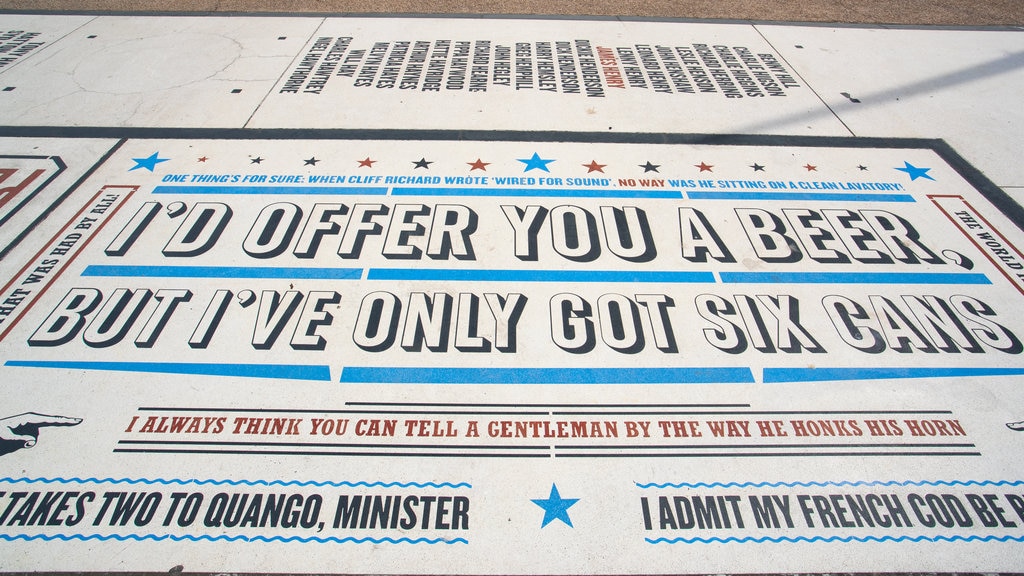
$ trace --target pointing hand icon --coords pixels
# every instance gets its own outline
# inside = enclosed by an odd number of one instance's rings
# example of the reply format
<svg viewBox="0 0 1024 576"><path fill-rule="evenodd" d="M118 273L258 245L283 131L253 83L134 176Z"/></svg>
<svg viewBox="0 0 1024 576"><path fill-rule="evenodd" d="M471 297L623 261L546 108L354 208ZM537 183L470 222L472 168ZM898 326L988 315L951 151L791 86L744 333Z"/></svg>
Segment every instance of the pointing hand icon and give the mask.
<svg viewBox="0 0 1024 576"><path fill-rule="evenodd" d="M81 423L82 419L28 412L18 415L0 419L0 456L24 448L32 448L37 442L40 428L52 426L73 426Z"/></svg>

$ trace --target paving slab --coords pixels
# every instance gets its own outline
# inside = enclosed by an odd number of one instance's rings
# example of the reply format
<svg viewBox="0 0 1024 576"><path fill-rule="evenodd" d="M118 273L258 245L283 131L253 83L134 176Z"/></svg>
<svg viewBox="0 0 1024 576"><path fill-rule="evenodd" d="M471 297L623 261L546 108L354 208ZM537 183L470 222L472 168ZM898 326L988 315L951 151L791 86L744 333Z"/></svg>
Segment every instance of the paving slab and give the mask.
<svg viewBox="0 0 1024 576"><path fill-rule="evenodd" d="M1019 89L1024 65L1024 49L1019 31L972 30L888 29L855 27L779 26L757 26L759 30L808 83L851 132L857 136L936 137L944 139L984 168L987 175L1001 185L1019 186L1024 177L1014 159L1018 148L1015 136L999 137L1003 132L1016 132L1024 123L1021 107L1003 107L996 103L1010 100Z"/></svg>
<svg viewBox="0 0 1024 576"><path fill-rule="evenodd" d="M1024 563L1024 476L1017 457L1023 428L1024 319L1014 313L1024 294L1024 211L1014 198L1024 187L1013 153L1020 148L1020 31L894 30L732 23L509 18L134 16L0 15L10 41L37 44L0 72L0 209L0 379L7 392L0 420L0 571L421 574L1017 572Z"/></svg>
<svg viewBox="0 0 1024 576"><path fill-rule="evenodd" d="M758 132L748 125L750 117L778 118L771 133L845 135L847 131L750 25L627 22L590 22L584 38L576 21L435 19L427 20L364 19L354 28L352 20L332 19L325 22L251 120L249 127L326 127L460 129L566 130L603 132Z"/></svg>
<svg viewBox="0 0 1024 576"><path fill-rule="evenodd" d="M968 4L955 0L863 0L853 3L839 3L828 0L809 0L766 3L756 0L594 0L584 3L555 3L543 0L386 0L370 3L350 0L1 0L0 8L19 11L34 10L54 12L78 11L148 13L277 13L348 14L444 14L484 16L505 15L579 16L634 19L670 18L794 22L857 23L877 25L1024 26L1024 7L1015 0L982 0Z"/></svg>
<svg viewBox="0 0 1024 576"><path fill-rule="evenodd" d="M24 125L93 126L179 126L242 127L317 23L318 19L286 19L238 18L229 21L196 17L139 18L110 16L97 18L47 47L24 73L14 69L5 73L6 107L15 123Z"/></svg>

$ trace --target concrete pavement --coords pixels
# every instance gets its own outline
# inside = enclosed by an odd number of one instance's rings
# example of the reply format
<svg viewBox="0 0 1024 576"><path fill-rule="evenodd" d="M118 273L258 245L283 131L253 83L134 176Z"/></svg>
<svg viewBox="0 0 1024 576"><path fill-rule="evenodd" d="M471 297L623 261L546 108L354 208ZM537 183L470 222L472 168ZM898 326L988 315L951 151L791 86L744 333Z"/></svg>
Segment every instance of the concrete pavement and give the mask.
<svg viewBox="0 0 1024 576"><path fill-rule="evenodd" d="M0 17L0 436L0 571L80 573L604 574L1004 573L1024 567L1024 476L1020 462L1024 408L1024 215L1023 33L1016 3L590 3L546 19L561 3L9 3Z"/></svg>
<svg viewBox="0 0 1024 576"><path fill-rule="evenodd" d="M964 2L957 0L781 0L768 2L761 0L640 0L569 2L553 2L546 0L527 0L512 2L505 0L442 0L438 1L390 0L367 2L352 0L100 0L3 0L0 8L16 10L147 12L325 13L348 14L376 13L553 15L704 19L873 24L980 26L1024 26L1024 4L1016 0L984 0L977 2Z"/></svg>

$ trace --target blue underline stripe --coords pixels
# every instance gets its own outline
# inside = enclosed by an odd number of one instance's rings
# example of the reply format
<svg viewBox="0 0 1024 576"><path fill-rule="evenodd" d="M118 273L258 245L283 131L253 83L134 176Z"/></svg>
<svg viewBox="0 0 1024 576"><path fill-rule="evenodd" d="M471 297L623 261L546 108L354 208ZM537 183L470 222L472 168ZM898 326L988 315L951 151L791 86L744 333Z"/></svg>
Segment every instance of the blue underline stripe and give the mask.
<svg viewBox="0 0 1024 576"><path fill-rule="evenodd" d="M931 273L927 272L913 273L888 272L739 272L720 272L722 283L798 283L817 284L821 283L864 284L967 284L975 285L992 283L984 274L952 273Z"/></svg>
<svg viewBox="0 0 1024 576"><path fill-rule="evenodd" d="M19 540L29 541L40 540L48 542L58 540L68 542L75 540L82 541L96 540L101 541L115 540L120 542L131 541L161 541L168 540L176 542L188 541L193 542L280 542L284 543L299 542L305 544L313 543L324 544L343 544L347 543L362 544L366 543L377 544L409 544L414 545L425 544L429 545L444 544L469 544L466 538L416 538L402 537L398 538L386 537L338 537L330 536L326 537L274 536L257 535L253 536L241 535L212 535L134 534L129 534L27 534L0 534L0 540L12 542Z"/></svg>
<svg viewBox="0 0 1024 576"><path fill-rule="evenodd" d="M880 536L840 536L790 536L772 537L766 536L724 537L664 538L645 538L646 542L653 545L660 544L721 544L736 543L741 544L758 543L780 543L859 542L865 543L872 542L882 543L887 542L971 542L975 541L984 542L1024 542L1024 536L1005 535L1001 536L993 535L971 535L901 536L884 535Z"/></svg>
<svg viewBox="0 0 1024 576"><path fill-rule="evenodd" d="M754 383L753 376L749 368L743 367L642 368L450 368L366 366L362 367L345 367L342 372L340 383L446 384L691 384L714 383Z"/></svg>
<svg viewBox="0 0 1024 576"><path fill-rule="evenodd" d="M375 268L368 271L368 280L496 281L543 282L629 282L652 283L715 283L713 272L686 271L517 270L453 269ZM357 280L362 278L363 268L193 266L90 265L81 274L86 277L230 278L271 279ZM988 285L992 282L983 274L954 273L822 272L720 272L721 282L728 284L759 283L792 284L922 284L951 285Z"/></svg>
<svg viewBox="0 0 1024 576"><path fill-rule="evenodd" d="M758 200L829 201L862 202L893 202L906 203L915 202L914 196L902 194L867 194L845 193L813 193L791 192L711 192L689 191L687 195L689 199L698 200Z"/></svg>
<svg viewBox="0 0 1024 576"><path fill-rule="evenodd" d="M656 283L715 283L713 272L667 271L604 271L582 270L489 270L473 269L469 270L457 269L387 269L376 268L368 270L367 280L416 280L461 281L550 282L633 282Z"/></svg>
<svg viewBox="0 0 1024 576"><path fill-rule="evenodd" d="M765 383L836 381L885 379L897 379L953 377L957 378L989 376L1015 376L1024 375L1024 368L972 368L940 367L918 368L913 367L901 368L765 368L763 377Z"/></svg>
<svg viewBox="0 0 1024 576"><path fill-rule="evenodd" d="M958 486L967 487L1000 487L1005 486L1016 487L1024 485L1024 481L1016 480L1012 481L1002 480L951 480L880 480L866 481L858 480L856 481L819 481L771 482L738 482L734 481L724 482L677 482L655 483L635 483L636 487L640 489L705 489L728 488L734 489L741 488L823 488L834 487L838 488L849 487L954 487Z"/></svg>
<svg viewBox="0 0 1024 576"><path fill-rule="evenodd" d="M323 381L331 381L329 366L307 365L179 363L133 362L46 361L22 360L11 360L6 362L4 366L22 367L115 371L172 374L179 374L280 379Z"/></svg>
<svg viewBox="0 0 1024 576"><path fill-rule="evenodd" d="M614 189L562 189L540 188L455 188L433 187L397 187L392 189L392 196L416 196L420 195L431 196L532 197L578 197L601 198L647 198L680 199L684 196L680 190L641 190L612 188Z"/></svg>
<svg viewBox="0 0 1024 576"><path fill-rule="evenodd" d="M152 277L175 278L237 278L358 280L362 275L362 268L325 268L259 267L202 266L130 266L108 265L90 265L83 271L82 276L108 277Z"/></svg>
<svg viewBox="0 0 1024 576"><path fill-rule="evenodd" d="M387 194L388 187L331 186L158 186L153 189L153 194L185 194L214 195L218 194L229 195L377 195L382 196Z"/></svg>

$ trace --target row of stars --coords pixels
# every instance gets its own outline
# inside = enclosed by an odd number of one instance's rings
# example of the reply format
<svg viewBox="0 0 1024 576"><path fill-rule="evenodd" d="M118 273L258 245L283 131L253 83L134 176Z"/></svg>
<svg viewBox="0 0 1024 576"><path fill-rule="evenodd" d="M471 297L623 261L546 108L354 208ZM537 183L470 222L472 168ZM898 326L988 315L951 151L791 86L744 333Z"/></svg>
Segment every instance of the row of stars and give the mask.
<svg viewBox="0 0 1024 576"><path fill-rule="evenodd" d="M550 173L548 165L556 159L542 159L536 151L531 158L516 159L525 165L523 172L537 170ZM128 171L144 168L152 172L156 165L170 159L158 157L160 153L156 152L146 158L132 158L136 165ZM935 180L927 172L932 169L916 167L905 161L905 166L893 168L907 173L912 181L921 178ZM604 169L610 164L600 164L595 159L589 163L580 165L588 169L587 174L596 172L604 174ZM474 162L465 162L470 168L470 172L477 170L486 171L491 162L484 162L479 156ZM649 160L643 164L636 165L646 173L660 173L661 164L654 164ZM411 162L415 169L424 169L429 170L434 161L429 161L424 158ZM357 168L371 168L379 161L368 157L357 161ZM701 160L701 164L692 165L701 172L713 173L714 166ZM303 160L305 166L315 166L324 160L313 157ZM755 172L766 172L766 166L756 163L748 166ZM808 163L802 166L808 172L816 172L819 166ZM260 156L250 157L250 164L261 164L265 159ZM203 156L196 160L202 164L211 158ZM868 167L861 164L856 167L861 171L867 171Z"/></svg>
<svg viewBox="0 0 1024 576"><path fill-rule="evenodd" d="M534 169L539 169L546 172L550 172L546 164L555 161L536 158L541 164L531 164L535 159L516 159L525 163L524 173ZM587 168L587 174L596 172L603 173L608 164L600 164L595 159L590 162L581 166ZM486 167L493 164L478 158L474 161L464 163L470 166L470 171L478 170L486 171ZM659 169L662 165L648 162L636 166L644 169L644 173L651 172L660 173ZM416 161L411 161L415 169L429 169L430 164L436 163L422 158ZM371 167L379 161L368 157L356 161L359 167ZM701 172L713 172L714 165L709 165L703 161L699 164L692 165ZM313 157L303 160L305 166L314 166L323 160ZM755 163L749 166L754 172L765 171L766 166ZM264 158L260 157L252 157L249 161L254 164L261 164ZM817 171L816 165L807 164L802 167L809 171ZM857 165L862 172L868 170L867 166ZM208 157L199 157L198 162L206 162Z"/></svg>

